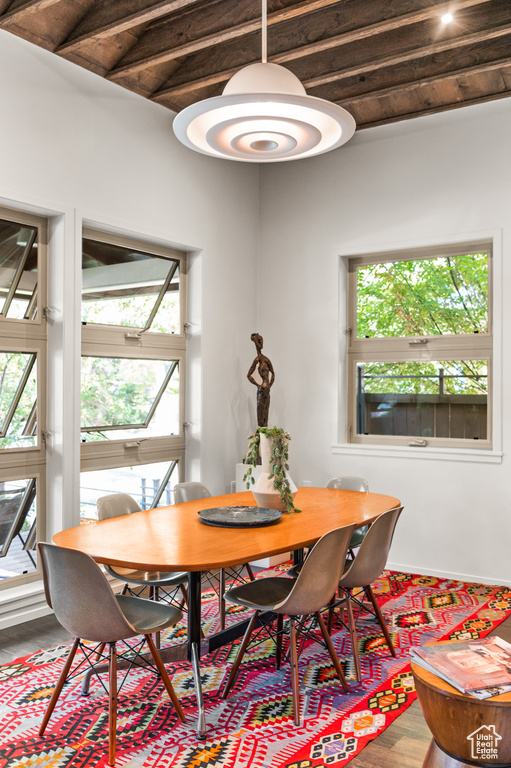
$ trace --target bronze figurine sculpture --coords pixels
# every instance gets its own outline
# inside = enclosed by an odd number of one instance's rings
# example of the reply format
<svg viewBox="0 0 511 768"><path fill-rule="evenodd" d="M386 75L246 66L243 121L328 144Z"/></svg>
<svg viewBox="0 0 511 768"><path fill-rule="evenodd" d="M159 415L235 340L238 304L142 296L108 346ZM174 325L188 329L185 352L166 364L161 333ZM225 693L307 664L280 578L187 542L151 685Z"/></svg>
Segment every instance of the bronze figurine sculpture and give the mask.
<svg viewBox="0 0 511 768"><path fill-rule="evenodd" d="M264 427L268 426L268 418L270 402L270 389L275 380L275 373L271 361L262 353L263 339L261 335L257 333L252 333L251 340L255 343L257 354L247 374L247 379L257 387L257 417L258 427ZM257 371L260 381L256 380L253 375Z"/></svg>

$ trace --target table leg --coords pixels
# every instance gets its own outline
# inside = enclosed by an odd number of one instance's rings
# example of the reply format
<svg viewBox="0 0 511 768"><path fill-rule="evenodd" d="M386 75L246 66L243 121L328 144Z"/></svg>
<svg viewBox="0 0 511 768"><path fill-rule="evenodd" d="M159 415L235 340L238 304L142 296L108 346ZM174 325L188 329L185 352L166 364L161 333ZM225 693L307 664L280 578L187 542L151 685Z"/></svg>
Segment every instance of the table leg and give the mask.
<svg viewBox="0 0 511 768"><path fill-rule="evenodd" d="M192 664L198 710L197 735L199 739L205 739L206 735L206 727L205 712L202 688L200 668L201 626L201 572L188 572L188 657Z"/></svg>
<svg viewBox="0 0 511 768"><path fill-rule="evenodd" d="M192 643L191 645L192 665L195 687L198 711L197 730L197 735L198 739L203 740L206 738L206 723L204 702L201 681L201 676L199 662L199 653L197 643Z"/></svg>
<svg viewBox="0 0 511 768"><path fill-rule="evenodd" d="M294 566L302 564L304 560L304 549L302 548L293 551L293 564Z"/></svg>

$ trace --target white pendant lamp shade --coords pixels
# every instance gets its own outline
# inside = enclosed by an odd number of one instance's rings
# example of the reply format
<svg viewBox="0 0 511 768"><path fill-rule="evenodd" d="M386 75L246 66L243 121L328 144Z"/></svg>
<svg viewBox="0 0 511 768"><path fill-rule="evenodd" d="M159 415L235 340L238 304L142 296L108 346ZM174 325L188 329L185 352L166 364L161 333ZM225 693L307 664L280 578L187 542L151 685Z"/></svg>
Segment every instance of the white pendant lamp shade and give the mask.
<svg viewBox="0 0 511 768"><path fill-rule="evenodd" d="M198 102L186 108L175 117L173 127L177 138L185 145L199 152L216 157L247 162L268 163L310 157L339 147L351 138L355 130L355 120L346 110L328 101L307 95L301 81L285 67L264 61L244 67L232 77L223 91L223 95Z"/></svg>

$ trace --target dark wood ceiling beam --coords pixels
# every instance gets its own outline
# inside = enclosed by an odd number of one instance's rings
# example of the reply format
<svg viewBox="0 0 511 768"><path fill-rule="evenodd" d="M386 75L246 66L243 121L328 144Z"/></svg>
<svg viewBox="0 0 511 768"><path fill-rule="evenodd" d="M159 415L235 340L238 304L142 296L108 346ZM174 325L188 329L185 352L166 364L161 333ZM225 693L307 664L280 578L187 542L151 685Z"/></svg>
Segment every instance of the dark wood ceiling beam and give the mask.
<svg viewBox="0 0 511 768"><path fill-rule="evenodd" d="M65 54L73 51L89 41L96 39L107 38L149 23L176 12L198 4L201 0L160 0L156 2L152 0L138 0L138 2L113 2L109 0L87 15L83 22L75 28L70 39L59 47L57 54Z"/></svg>
<svg viewBox="0 0 511 768"><path fill-rule="evenodd" d="M23 20L32 15L53 5L57 4L60 0L29 0L29 1L11 11L7 10L0 19L0 27L5 22L15 23Z"/></svg>
<svg viewBox="0 0 511 768"><path fill-rule="evenodd" d="M423 78L419 81L413 81L385 88L378 89L366 92L356 96L338 100L336 103L343 106L349 110L352 107L371 101L389 96L404 95L425 87L440 85L445 82L460 77L481 74L501 69L504 67L511 66L511 56L507 58L470 67L462 68L441 74Z"/></svg>
<svg viewBox="0 0 511 768"><path fill-rule="evenodd" d="M9 10L0 16L0 27L37 45L53 52L57 47L88 11L94 0L29 0L29 2L23 2L15 7L11 5Z"/></svg>
<svg viewBox="0 0 511 768"><path fill-rule="evenodd" d="M163 41L157 45L158 50L137 60L117 68L110 73L109 79L115 80L119 77L134 74L138 71L198 52L251 34L261 32L261 19L257 5L257 16L253 19L240 24L229 26L222 30L209 34L205 31L198 39L171 48L163 47L166 35L162 35ZM267 20L269 27L307 15L316 11L338 4L340 0L305 0L304 2L270 13ZM251 11L254 7L253 0L243 0L245 4ZM487 2L491 0L459 0L475 4L482 2ZM240 0L237 1L238 9L241 4Z"/></svg>
<svg viewBox="0 0 511 768"><path fill-rule="evenodd" d="M357 43L365 39L372 38L376 35L391 32L438 17L441 10L445 8L445 2L431 7L373 24L323 40L273 55L269 56L269 60L273 63L284 64L294 60L307 58L329 50L336 49L348 44ZM157 102L164 101L167 96L181 95L201 89L206 86L226 82L241 67L236 66L202 76L191 81L169 86L160 90L151 97ZM456 6L458 10L488 3L493 0L459 0ZM449 48L459 39L466 39L466 35L459 38L450 38L439 44ZM379 60L372 60L366 65L372 69L377 68ZM423 50L427 51L431 46L427 46ZM304 81L306 88L308 83Z"/></svg>
<svg viewBox="0 0 511 768"><path fill-rule="evenodd" d="M376 127L390 124L401 121L452 110L461 107L465 107L488 102L504 98L510 98L511 92L507 92L495 93L450 104L444 104L414 111L409 113L397 114L377 120L357 123L357 130Z"/></svg>
<svg viewBox="0 0 511 768"><path fill-rule="evenodd" d="M370 91L379 91L386 88L398 87L412 82L419 83L431 77L440 77L450 72L488 65L507 58L511 51L511 34L487 43L483 42L453 51L447 50L430 57L419 58L409 64L386 67L372 71L370 74L350 77L309 90L308 94L339 103L347 102Z"/></svg>
<svg viewBox="0 0 511 768"><path fill-rule="evenodd" d="M345 33L282 53L271 57L272 62L282 64L298 59L313 55L354 42L370 38L383 33L392 31L437 18L446 7L443 1L441 4L402 15L396 18L392 18ZM487 3L493 0L458 0L455 7L449 6L453 13Z"/></svg>
<svg viewBox="0 0 511 768"><path fill-rule="evenodd" d="M455 50L485 41L495 40L511 33L511 22L494 29L488 29L454 38L423 47L419 47L411 51L402 52L393 56L380 57L376 60L368 62L341 70L305 80L303 83L306 88L313 88L350 77L366 74L385 67L399 65L449 50Z"/></svg>

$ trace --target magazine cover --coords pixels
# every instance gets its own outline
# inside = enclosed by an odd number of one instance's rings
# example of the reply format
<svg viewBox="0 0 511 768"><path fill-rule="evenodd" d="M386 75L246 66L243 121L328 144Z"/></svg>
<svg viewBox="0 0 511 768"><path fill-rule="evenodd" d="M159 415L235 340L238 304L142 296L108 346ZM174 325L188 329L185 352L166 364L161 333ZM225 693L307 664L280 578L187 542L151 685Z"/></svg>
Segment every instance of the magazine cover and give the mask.
<svg viewBox="0 0 511 768"><path fill-rule="evenodd" d="M417 657L427 662L434 671L438 671L448 682L452 682L456 687L465 692L511 685L511 644L494 635L479 640L418 647L412 649L412 658Z"/></svg>

